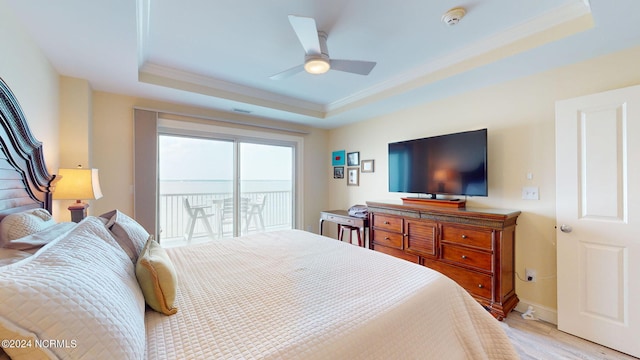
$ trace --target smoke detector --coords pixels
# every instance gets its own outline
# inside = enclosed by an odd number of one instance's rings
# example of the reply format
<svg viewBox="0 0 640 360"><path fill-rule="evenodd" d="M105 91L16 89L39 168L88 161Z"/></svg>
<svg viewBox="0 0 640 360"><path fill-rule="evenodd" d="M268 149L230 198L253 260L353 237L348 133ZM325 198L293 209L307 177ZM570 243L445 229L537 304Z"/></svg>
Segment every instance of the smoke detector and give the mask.
<svg viewBox="0 0 640 360"><path fill-rule="evenodd" d="M458 8L453 8L447 11L441 18L444 23L450 26L456 25L465 15L466 14L466 10L465 9L461 7L456 7Z"/></svg>

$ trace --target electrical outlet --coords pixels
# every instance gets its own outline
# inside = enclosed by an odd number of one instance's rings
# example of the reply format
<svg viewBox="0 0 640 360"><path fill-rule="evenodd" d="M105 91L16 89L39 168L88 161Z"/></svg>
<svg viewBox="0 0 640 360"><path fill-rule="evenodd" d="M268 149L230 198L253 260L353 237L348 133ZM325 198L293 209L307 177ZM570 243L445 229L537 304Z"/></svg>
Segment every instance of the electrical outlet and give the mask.
<svg viewBox="0 0 640 360"><path fill-rule="evenodd" d="M522 199L529 200L539 200L539 188L537 187L523 187L522 190Z"/></svg>
<svg viewBox="0 0 640 360"><path fill-rule="evenodd" d="M527 282L536 282L536 271L533 269L526 268L525 271L525 278Z"/></svg>

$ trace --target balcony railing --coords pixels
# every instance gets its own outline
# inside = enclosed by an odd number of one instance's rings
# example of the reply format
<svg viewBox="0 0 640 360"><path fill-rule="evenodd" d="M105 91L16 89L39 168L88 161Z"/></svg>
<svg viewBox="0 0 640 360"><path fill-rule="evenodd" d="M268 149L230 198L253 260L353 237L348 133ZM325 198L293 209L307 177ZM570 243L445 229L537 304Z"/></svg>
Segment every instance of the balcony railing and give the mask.
<svg viewBox="0 0 640 360"><path fill-rule="evenodd" d="M191 206L202 205L211 205L210 209L206 209L206 213L214 213L213 219L219 220L210 222L215 234L221 233L225 236L232 236L229 226L225 229L220 229L221 223L220 219L221 205L224 199L233 197L232 193L192 193L188 194L160 194L159 213L160 239L167 240L183 238L187 230L189 215L184 206L184 198L188 199ZM264 195L264 206L262 210L262 214L265 229L292 228L292 193L288 191L264 191L262 192L243 192L242 197L249 198L249 202L255 202ZM194 237L208 233L202 221L196 221L194 232ZM254 218L248 226L248 232L258 231L257 224L258 220ZM241 223L241 229L245 225Z"/></svg>

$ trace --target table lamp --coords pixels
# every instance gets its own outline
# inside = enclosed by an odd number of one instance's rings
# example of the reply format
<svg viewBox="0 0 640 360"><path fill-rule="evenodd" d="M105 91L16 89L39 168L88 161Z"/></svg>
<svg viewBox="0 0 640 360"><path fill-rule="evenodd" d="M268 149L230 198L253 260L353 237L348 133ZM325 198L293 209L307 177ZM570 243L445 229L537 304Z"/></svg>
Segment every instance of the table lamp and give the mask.
<svg viewBox="0 0 640 360"><path fill-rule="evenodd" d="M98 173L98 169L85 169L78 165L78 168L66 169L59 169L59 175L60 179L53 193L53 199L60 200L76 200L76 202L67 208L71 213L71 218L73 222L79 222L86 217L87 213L88 204L82 202L82 200L90 200L102 198L102 193L100 187Z"/></svg>

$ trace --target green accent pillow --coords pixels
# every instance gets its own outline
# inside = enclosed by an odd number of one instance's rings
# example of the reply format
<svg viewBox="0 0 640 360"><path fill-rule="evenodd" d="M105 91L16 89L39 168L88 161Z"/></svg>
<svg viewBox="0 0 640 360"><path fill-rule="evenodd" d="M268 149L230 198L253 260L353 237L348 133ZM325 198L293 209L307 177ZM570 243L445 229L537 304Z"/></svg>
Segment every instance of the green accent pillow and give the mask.
<svg viewBox="0 0 640 360"><path fill-rule="evenodd" d="M177 287L177 277L175 269L165 250L150 236L141 252L136 264L136 276L146 302L152 309L166 315L171 315L176 313L177 309L174 305Z"/></svg>

